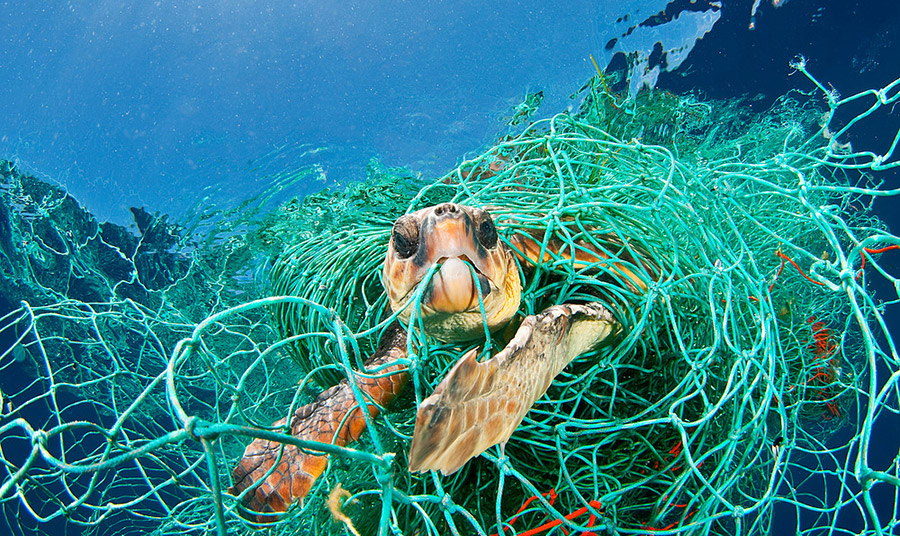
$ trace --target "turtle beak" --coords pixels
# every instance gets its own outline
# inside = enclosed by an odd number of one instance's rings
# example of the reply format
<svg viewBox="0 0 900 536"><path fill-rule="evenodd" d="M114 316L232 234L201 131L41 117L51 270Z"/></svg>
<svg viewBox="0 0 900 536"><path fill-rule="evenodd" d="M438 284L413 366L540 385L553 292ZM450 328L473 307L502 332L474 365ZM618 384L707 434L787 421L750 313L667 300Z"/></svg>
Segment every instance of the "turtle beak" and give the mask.
<svg viewBox="0 0 900 536"><path fill-rule="evenodd" d="M471 252L473 247L473 240L469 226L471 225L467 218L456 212L449 214L445 213L433 219L433 230L428 235L427 247L432 258L436 257L435 252L440 251L442 255L448 257L464 255Z"/></svg>
<svg viewBox="0 0 900 536"><path fill-rule="evenodd" d="M491 285L487 277L480 272L476 259L475 242L471 229L471 220L458 210L445 210L433 219L434 230L428 236L441 238L430 241L428 246L432 259L441 254L439 261L440 268L431 281L423 299L423 306L435 312L450 314L478 309L478 287L480 286L483 297L491 293Z"/></svg>
<svg viewBox="0 0 900 536"><path fill-rule="evenodd" d="M477 309L479 301L478 296L478 288L480 287L483 298L491 293L491 286L487 277L471 268L460 257L453 257L443 262L439 270L432 279L423 299L424 305L435 312L448 313L455 313ZM475 275L473 279L473 270Z"/></svg>

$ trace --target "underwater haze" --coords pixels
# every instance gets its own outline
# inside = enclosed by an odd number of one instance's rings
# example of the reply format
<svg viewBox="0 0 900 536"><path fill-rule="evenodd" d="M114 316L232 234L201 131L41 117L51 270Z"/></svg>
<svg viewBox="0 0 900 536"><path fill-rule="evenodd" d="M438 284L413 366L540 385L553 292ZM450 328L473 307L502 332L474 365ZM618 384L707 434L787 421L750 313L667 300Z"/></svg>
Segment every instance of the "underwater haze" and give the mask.
<svg viewBox="0 0 900 536"><path fill-rule="evenodd" d="M666 32L636 25L667 6L665 1L621 3L604 7L583 0L556 7L545 2L443 2L426 5L416 2L271 2L264 5L232 1L181 3L155 2L71 1L45 3L3 2L2 61L9 78L0 89L0 154L17 161L20 167L58 181L99 217L126 222L128 206L145 206L178 216L207 192L224 201L262 188L267 173L314 162L323 166L322 183L301 186L298 195L324 185L362 178L367 161L376 156L388 165L406 165L424 173L437 174L452 166L461 155L482 147L499 130L498 119L530 92L545 90L546 108L562 109L593 68L587 55L592 52L604 66L614 50L650 49L660 39L685 54L719 17L718 9L692 5ZM604 47L614 37L623 42L611 51ZM261 173L259 160L268 164Z"/></svg>
<svg viewBox="0 0 900 536"><path fill-rule="evenodd" d="M0 490L0 534L274 534L539 535L580 534L892 534L900 531L900 365L896 345L900 286L900 3L891 1L732 0L291 2L78 0L0 2ZM423 400L452 378L458 358L477 348L482 362L504 349L524 316L572 302L602 304L622 327L619 337L573 360L525 416L507 444L492 445L453 474L409 472L408 456ZM394 328L385 252L397 247L396 218L445 202L487 208L501 245L537 243L511 261L511 277L522 276L522 298L511 326L493 332L478 325L478 339L444 342L414 320L427 315L428 281L448 260L438 261L408 300L402 338L389 362L380 351ZM471 258L460 256L471 270L473 304L497 294ZM245 471L261 451L290 463L290 469ZM382 400L369 391L373 376L398 390Z"/></svg>

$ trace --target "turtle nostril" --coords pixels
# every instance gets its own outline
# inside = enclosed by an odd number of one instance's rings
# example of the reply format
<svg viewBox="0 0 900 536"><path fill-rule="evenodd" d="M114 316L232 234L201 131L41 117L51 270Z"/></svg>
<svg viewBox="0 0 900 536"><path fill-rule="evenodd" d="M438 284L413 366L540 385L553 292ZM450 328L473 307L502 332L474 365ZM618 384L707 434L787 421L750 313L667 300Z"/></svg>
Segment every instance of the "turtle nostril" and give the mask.
<svg viewBox="0 0 900 536"><path fill-rule="evenodd" d="M436 216L441 216L445 214L453 214L458 212L458 209L456 205L451 203L444 203L444 204L437 206L434 211Z"/></svg>

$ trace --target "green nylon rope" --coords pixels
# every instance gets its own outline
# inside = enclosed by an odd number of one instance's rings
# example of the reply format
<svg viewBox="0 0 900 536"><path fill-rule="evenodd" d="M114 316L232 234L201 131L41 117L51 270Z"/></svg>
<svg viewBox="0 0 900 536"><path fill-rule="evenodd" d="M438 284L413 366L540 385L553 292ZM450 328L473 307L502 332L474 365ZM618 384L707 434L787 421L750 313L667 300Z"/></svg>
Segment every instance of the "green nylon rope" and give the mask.
<svg viewBox="0 0 900 536"><path fill-rule="evenodd" d="M62 517L95 533L254 533L227 490L231 471L252 436L328 452L332 460L305 500L267 530L273 534L342 534L346 526L332 521L325 501L338 482L353 494L342 507L361 534L604 534L768 533L777 514L807 533L858 525L866 535L895 532L895 517L876 506L884 497L897 510L898 462L869 461L874 429L900 408L900 361L884 315L900 284L883 258L896 258L900 241L870 212L872 198L898 195L878 175L897 167L898 132L887 152L856 151L845 143L860 120L896 104L900 83L841 99L813 78L799 60L795 66L816 89L784 98L765 114L750 115L736 103L706 102L661 92L640 94L633 102L615 98L597 78L587 86L580 109L525 126L433 182L372 164L369 181L280 206L269 215L203 214L190 228L210 235L178 244L188 262L166 284L141 291L138 263L119 280L98 268L101 234L78 229L66 236L65 198L29 195L30 184L8 166L4 174L13 240L4 250L4 273L17 276L30 299L0 321L13 346L0 355L0 371L25 371L27 386L0 393L0 502L18 531L41 530L41 522ZM506 333L463 344L438 344L422 333L417 320L421 292L414 301L408 352L411 386L348 448L300 441L269 425L359 369L390 321L379 273L394 218L445 200L490 209L506 243L519 232L540 242L545 261L519 266L524 292L519 318L558 303L601 301L627 328L617 344L573 361L529 413L503 452L493 447L452 476L409 474L405 459L418 405L469 347L499 352ZM73 297L43 275L50 266L65 267L81 281L96 281L96 295ZM610 260L577 267L568 254L587 244ZM869 108L841 126L832 125L838 108L867 99ZM645 291L629 283L631 274L650 283ZM24 417L43 407L43 421Z"/></svg>

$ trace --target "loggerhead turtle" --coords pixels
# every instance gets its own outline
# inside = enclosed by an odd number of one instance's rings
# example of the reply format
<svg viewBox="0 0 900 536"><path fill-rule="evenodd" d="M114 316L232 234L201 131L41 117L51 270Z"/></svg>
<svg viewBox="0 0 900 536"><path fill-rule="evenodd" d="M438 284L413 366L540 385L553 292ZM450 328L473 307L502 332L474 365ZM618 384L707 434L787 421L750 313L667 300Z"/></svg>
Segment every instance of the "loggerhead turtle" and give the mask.
<svg viewBox="0 0 900 536"><path fill-rule="evenodd" d="M548 249L562 250L562 244L551 241L543 246L533 236L513 234L509 248L500 240L491 213L480 208L445 203L402 216L394 223L383 270L383 281L392 311L400 311L398 318L382 335L377 351L364 362L367 370L378 368L378 375L355 373L355 384L369 401L365 409L371 419L397 396L409 377L405 365L395 362L406 357L406 330L417 294L421 294L420 317L426 334L443 341L464 341L484 333L485 323L492 332L510 324L520 306L522 284L515 256L525 264L543 262ZM504 445L536 400L543 395L556 375L574 358L613 339L622 329L612 313L600 303L555 305L524 319L505 348L490 359L478 363L475 348L462 356L428 398L419 406L409 454L409 469L413 472L435 470L449 475L493 445ZM252 487L243 497L244 506L257 513L247 517L262 522L274 521L295 501L304 498L329 462L326 455L258 438L245 448L244 456L233 471L234 484L228 491L237 496ZM360 437L367 423L347 379L318 395L314 401L296 410L290 421L290 431L296 438L344 446ZM635 290L645 290L654 265L615 236L605 236L602 242L620 247L615 257L589 244L580 244L569 257L580 267L602 264L612 265L621 283ZM419 288L435 264L437 268L425 288ZM284 418L272 426L285 426ZM648 270L634 270L639 263Z"/></svg>

